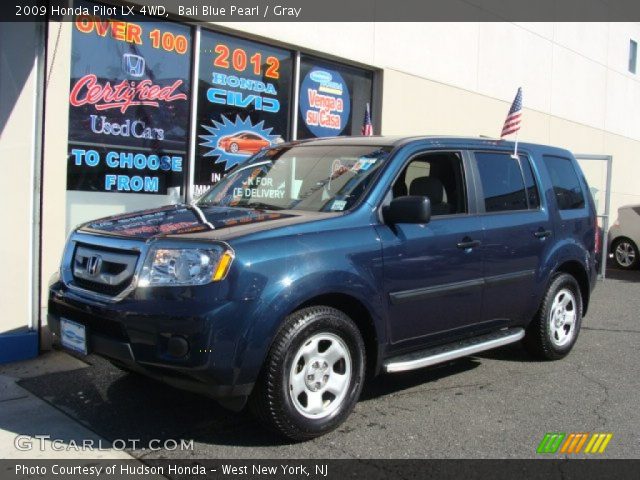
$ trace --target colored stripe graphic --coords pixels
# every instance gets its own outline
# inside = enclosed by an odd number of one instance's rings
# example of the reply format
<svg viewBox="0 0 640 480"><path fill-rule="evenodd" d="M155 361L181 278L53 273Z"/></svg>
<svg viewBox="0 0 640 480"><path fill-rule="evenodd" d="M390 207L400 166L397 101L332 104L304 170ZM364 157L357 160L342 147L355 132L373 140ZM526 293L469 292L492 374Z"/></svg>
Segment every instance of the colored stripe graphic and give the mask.
<svg viewBox="0 0 640 480"><path fill-rule="evenodd" d="M593 454L598 453L604 453L613 435L612 433L594 433L585 450L585 453L589 453Z"/></svg>
<svg viewBox="0 0 640 480"><path fill-rule="evenodd" d="M613 433L584 433L586 432L572 433L551 432L545 434L537 449L537 453L542 454L552 454L556 453L567 454L578 454L582 452L585 445L584 453L593 454L600 454L604 453L613 436Z"/></svg>
<svg viewBox="0 0 640 480"><path fill-rule="evenodd" d="M588 433L573 433L569 434L560 451L560 453L567 453L571 454L580 452L589 435Z"/></svg>
<svg viewBox="0 0 640 480"><path fill-rule="evenodd" d="M566 435L565 433L547 433L539 445L537 449L537 453L545 453L547 454L556 453L562 441Z"/></svg>

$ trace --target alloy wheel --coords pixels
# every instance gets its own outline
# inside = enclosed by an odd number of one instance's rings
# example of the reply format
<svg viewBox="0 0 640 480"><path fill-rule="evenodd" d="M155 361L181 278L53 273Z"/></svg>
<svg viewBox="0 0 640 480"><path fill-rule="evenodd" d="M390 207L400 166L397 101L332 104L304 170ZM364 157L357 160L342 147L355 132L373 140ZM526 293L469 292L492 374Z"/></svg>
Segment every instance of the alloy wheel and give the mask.
<svg viewBox="0 0 640 480"><path fill-rule="evenodd" d="M616 247L615 252L615 258L617 263L621 266L627 268L631 266L634 262L636 257L636 253L634 248L629 242L625 241L620 241Z"/></svg>
<svg viewBox="0 0 640 480"><path fill-rule="evenodd" d="M556 294L552 305L549 316L551 340L555 345L561 347L569 343L572 339L575 333L575 325L577 317L576 302L574 295L569 289L563 288Z"/></svg>
<svg viewBox="0 0 640 480"><path fill-rule="evenodd" d="M291 368L289 378L289 393L293 404L298 413L308 418L318 419L327 417L337 410L343 402L349 389L352 373L352 362L349 350L345 342L337 335L330 333L318 333L309 338L296 352Z"/></svg>

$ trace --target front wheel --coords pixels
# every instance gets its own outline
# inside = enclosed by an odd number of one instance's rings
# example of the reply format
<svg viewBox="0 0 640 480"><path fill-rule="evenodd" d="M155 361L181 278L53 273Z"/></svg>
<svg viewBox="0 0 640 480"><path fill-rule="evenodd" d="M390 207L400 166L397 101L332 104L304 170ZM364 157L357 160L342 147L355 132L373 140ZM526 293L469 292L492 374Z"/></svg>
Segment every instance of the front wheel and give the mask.
<svg viewBox="0 0 640 480"><path fill-rule="evenodd" d="M262 372L250 399L250 408L263 424L293 440L306 440L325 434L339 426L348 416L357 402L362 389L365 373L365 349L361 334L351 319L339 310L325 306L314 306L297 311L287 317L277 336L269 353Z"/></svg>
<svg viewBox="0 0 640 480"><path fill-rule="evenodd" d="M625 238L619 238L614 241L611 251L613 252L613 256L616 266L622 269L629 270L636 268L638 265L639 259L638 248L632 240Z"/></svg>
<svg viewBox="0 0 640 480"><path fill-rule="evenodd" d="M562 272L553 278L546 293L539 311L527 329L523 342L527 350L535 357L546 360L556 360L565 357L573 347L577 339L581 326L583 306L581 291L575 277Z"/></svg>

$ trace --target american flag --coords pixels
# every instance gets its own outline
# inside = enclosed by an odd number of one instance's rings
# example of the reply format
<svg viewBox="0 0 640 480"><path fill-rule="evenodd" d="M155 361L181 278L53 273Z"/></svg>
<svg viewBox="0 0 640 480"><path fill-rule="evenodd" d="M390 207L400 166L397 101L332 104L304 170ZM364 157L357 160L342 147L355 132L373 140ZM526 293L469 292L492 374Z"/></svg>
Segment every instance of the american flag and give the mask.
<svg viewBox="0 0 640 480"><path fill-rule="evenodd" d="M373 134L373 128L371 120L370 107L369 103L367 103L366 106L361 133L364 136L372 136Z"/></svg>
<svg viewBox="0 0 640 480"><path fill-rule="evenodd" d="M522 112L522 89L523 88L519 87L515 98L512 104L502 130L501 137L502 138L513 133L517 132L520 128Z"/></svg>

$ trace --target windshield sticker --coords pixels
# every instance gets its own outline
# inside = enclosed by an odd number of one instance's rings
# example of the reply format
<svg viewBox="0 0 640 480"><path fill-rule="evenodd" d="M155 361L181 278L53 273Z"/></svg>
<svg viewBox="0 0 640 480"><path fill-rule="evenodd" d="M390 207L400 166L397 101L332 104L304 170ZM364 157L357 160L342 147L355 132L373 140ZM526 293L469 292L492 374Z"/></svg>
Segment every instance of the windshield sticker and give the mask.
<svg viewBox="0 0 640 480"><path fill-rule="evenodd" d="M343 211L345 208L347 204L347 200L341 200L335 199L337 200L334 200L330 208L331 211Z"/></svg>
<svg viewBox="0 0 640 480"><path fill-rule="evenodd" d="M364 171L368 170L371 166L375 164L377 159L375 158L371 158L361 157L354 165L351 169L352 171L358 173L356 172Z"/></svg>
<svg viewBox="0 0 640 480"><path fill-rule="evenodd" d="M349 169L344 165L343 165L340 159L335 159L332 163L330 177L335 178L346 172Z"/></svg>

